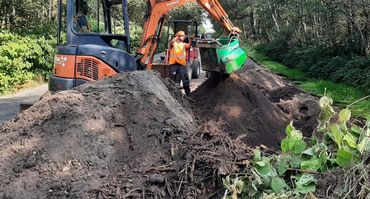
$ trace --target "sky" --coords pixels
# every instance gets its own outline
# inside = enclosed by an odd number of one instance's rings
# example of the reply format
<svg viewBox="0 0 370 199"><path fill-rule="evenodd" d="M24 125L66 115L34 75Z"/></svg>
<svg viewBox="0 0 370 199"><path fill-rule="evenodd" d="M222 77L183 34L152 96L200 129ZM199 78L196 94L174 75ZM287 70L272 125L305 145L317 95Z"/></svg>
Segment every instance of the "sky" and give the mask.
<svg viewBox="0 0 370 199"><path fill-rule="evenodd" d="M209 15L205 13L203 14L207 17L206 18L205 22L202 23L203 27L206 29L206 33L214 33L215 31L213 28L213 24L211 22L209 18Z"/></svg>

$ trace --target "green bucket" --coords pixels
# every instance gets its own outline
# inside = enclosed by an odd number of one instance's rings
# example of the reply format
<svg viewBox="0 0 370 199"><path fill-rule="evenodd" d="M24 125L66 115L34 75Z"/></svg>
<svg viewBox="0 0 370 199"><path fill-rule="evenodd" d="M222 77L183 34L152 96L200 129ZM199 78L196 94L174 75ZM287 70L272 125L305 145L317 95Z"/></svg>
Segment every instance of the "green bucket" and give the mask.
<svg viewBox="0 0 370 199"><path fill-rule="evenodd" d="M247 59L247 55L245 51L240 47L240 41L236 38L230 38L232 39L226 38L221 38L216 40L223 46L216 48L217 58L219 63L223 62L225 65L225 72L228 74L234 73L236 71L242 68L243 68L244 64Z"/></svg>

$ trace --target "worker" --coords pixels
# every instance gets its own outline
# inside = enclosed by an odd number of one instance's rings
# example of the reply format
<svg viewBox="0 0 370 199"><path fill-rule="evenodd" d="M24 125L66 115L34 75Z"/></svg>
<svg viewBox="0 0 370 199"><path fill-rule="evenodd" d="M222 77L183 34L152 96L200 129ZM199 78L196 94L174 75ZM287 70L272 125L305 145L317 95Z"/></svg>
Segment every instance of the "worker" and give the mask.
<svg viewBox="0 0 370 199"><path fill-rule="evenodd" d="M186 37L185 32L183 31L179 31L171 41L170 44L171 49L170 52L170 56L169 63L171 66L171 79L175 81L177 73L180 77L183 83L183 87L186 95L190 95L190 83L189 76L187 70L187 55L188 49L190 49L192 41L192 38L189 39L189 43L185 43L184 41Z"/></svg>
<svg viewBox="0 0 370 199"><path fill-rule="evenodd" d="M75 17L74 23L77 27L80 33L81 32L90 32L92 31L87 19L88 10L88 6L86 2L84 1L82 1L81 6L77 13Z"/></svg>

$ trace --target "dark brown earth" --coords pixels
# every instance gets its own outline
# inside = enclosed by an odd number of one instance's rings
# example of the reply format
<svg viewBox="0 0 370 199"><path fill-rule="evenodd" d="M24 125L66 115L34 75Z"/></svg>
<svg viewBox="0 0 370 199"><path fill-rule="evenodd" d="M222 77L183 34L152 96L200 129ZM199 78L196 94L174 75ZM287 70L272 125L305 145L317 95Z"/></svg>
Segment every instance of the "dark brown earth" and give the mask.
<svg viewBox="0 0 370 199"><path fill-rule="evenodd" d="M267 148L277 148L284 135L285 126L292 120L304 133L315 127L319 108L314 98L296 89L279 77L250 62L246 68L222 82L208 80L193 92L191 101L182 97L170 81L162 79L155 73L145 71L124 74L102 81L87 84L72 90L45 97L12 121L0 126L0 198L220 198L223 194L222 184L219 176L241 171L251 154L251 147L263 145Z"/></svg>
<svg viewBox="0 0 370 199"><path fill-rule="evenodd" d="M264 145L274 148L279 148L280 142L285 136L285 128L292 120L295 126L303 132L305 136L310 136L315 128L318 124L317 119L320 113L317 99L302 91L290 84L285 80L249 60L247 67L237 73L232 75L224 81L219 82L209 79L191 94L196 100L193 107L195 114L201 118L201 124L205 121L222 121L227 124L224 130L234 138L240 137L248 146L257 146Z"/></svg>

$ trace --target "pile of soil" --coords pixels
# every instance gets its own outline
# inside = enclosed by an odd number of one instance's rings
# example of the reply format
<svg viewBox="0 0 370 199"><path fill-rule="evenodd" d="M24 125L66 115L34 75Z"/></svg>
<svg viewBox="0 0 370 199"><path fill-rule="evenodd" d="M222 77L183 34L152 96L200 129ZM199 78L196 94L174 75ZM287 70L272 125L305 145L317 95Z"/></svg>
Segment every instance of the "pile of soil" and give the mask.
<svg viewBox="0 0 370 199"><path fill-rule="evenodd" d="M318 124L318 117L320 113L320 108L317 99L302 91L277 75L272 73L250 60L249 60L246 67L223 81L211 78L206 81L194 91L192 95L196 99L193 105L193 110L200 119L200 123L211 121L222 121L226 123L225 128L222 129L234 138L239 138L249 146L257 146L264 145L270 148L279 149L281 140L286 136L285 131L287 125L292 121L295 127L301 130L305 136L309 137Z"/></svg>
<svg viewBox="0 0 370 199"><path fill-rule="evenodd" d="M161 141L169 132L185 130L190 133L195 130L191 115L174 99L158 76L152 73L142 72L136 72L117 77L93 84L87 84L74 90L60 93L44 98L22 114L15 121L8 123L1 128L0 173L0 197L21 198L44 198L63 197L68 198L75 197L79 198L83 197L90 198L101 195L127 193L133 188L142 187L147 179L142 176L153 174L152 169L172 162L170 150L170 143ZM158 194L163 192L159 189L150 191Z"/></svg>
<svg viewBox="0 0 370 199"><path fill-rule="evenodd" d="M123 74L98 82L85 84L71 91L66 91L45 97L12 121L0 127L0 198L221 198L224 192L220 176L241 172L252 153L250 147L265 145L261 148L278 148L280 140L285 136L285 127L292 119L298 124L305 120L314 120L318 108L317 104L308 105L306 94L296 91L289 95L283 88L288 86L282 79L258 68L250 66L220 83L209 79L193 92L191 101L182 97L172 82L161 78L156 73L144 71ZM307 128L314 128L316 124L312 123ZM304 122L299 128L306 128Z"/></svg>
<svg viewBox="0 0 370 199"><path fill-rule="evenodd" d="M210 79L209 79L193 93L194 97L197 99L194 105L194 111L199 115L202 120L201 123L212 121L222 121L227 124L224 130L234 137L236 138L240 138L247 144L254 147L262 144L271 147L278 148L280 142L285 136L284 129L289 123L289 119L283 111L269 101L269 99L256 89L245 82L236 75L232 75L224 81L220 82Z"/></svg>
<svg viewBox="0 0 370 199"><path fill-rule="evenodd" d="M172 93L157 74L149 72L135 72L118 76L101 82L87 84L72 90L45 97L13 121L7 123L0 128L0 198L125 198L132 197L157 198L182 197L186 195L192 198L209 193L220 194L211 190L219 190L220 182L216 183L218 167L221 173L237 172L236 163L248 158L249 150L244 143L232 139L226 134L209 130L199 133L203 127L196 127L192 115L172 96L177 94Z"/></svg>

